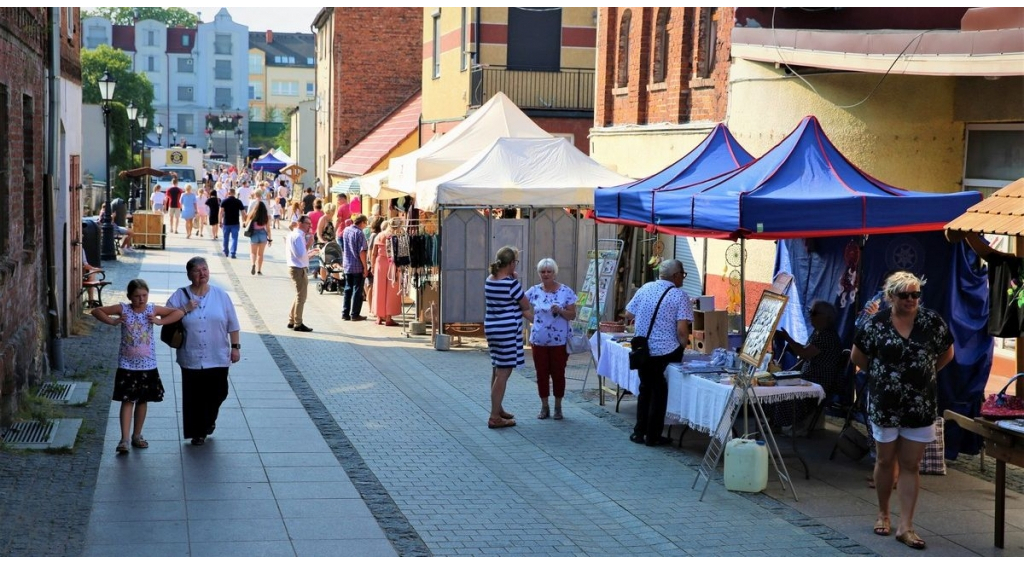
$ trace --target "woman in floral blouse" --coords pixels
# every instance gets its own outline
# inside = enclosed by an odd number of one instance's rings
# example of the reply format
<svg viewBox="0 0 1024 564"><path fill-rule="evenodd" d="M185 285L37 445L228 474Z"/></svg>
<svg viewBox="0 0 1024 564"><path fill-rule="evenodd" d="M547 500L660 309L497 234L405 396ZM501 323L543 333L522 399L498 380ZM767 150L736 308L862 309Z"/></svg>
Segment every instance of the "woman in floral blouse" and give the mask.
<svg viewBox="0 0 1024 564"><path fill-rule="evenodd" d="M532 306L535 314L530 335L530 342L537 375L538 390L542 405L538 418L546 419L550 416L549 395L549 380L553 384L555 401L554 419L559 420L563 418L562 405L565 389L565 374L568 357L566 346L571 331L570 322L576 318L576 295L572 289L556 280L559 265L551 258L545 258L537 263L537 271L541 282L525 292Z"/></svg>
<svg viewBox="0 0 1024 564"><path fill-rule="evenodd" d="M900 521L896 531L896 539L914 549L925 549L925 542L914 532L913 519L919 488L919 467L926 445L935 440L934 421L937 415L936 374L953 359L953 338L946 323L934 312L919 306L923 281L909 272L897 272L886 279L884 289L886 301L893 306L876 314L855 334L852 361L868 373L868 412L877 449L874 477L880 510L873 532L883 536L890 535L890 499L898 467L897 493L901 507Z"/></svg>

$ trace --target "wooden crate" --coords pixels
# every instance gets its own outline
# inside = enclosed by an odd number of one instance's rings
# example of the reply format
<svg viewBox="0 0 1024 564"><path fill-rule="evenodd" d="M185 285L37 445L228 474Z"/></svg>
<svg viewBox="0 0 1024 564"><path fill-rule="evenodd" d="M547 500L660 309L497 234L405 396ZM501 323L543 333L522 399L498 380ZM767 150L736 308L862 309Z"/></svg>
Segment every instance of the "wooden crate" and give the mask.
<svg viewBox="0 0 1024 564"><path fill-rule="evenodd" d="M136 212L133 216L133 242L136 247L143 247L165 249L165 240L164 217L162 213L156 213Z"/></svg>
<svg viewBox="0 0 1024 564"><path fill-rule="evenodd" d="M728 314L726 310L711 311L694 310L694 319L691 329L691 340L693 349L704 354L711 354L715 348L728 348Z"/></svg>

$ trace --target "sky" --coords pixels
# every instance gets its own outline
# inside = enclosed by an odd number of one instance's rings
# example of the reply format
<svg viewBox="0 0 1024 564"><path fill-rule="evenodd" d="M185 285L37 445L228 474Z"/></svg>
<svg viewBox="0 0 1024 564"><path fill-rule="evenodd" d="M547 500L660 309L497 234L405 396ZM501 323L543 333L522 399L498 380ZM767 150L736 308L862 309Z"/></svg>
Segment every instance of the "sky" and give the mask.
<svg viewBox="0 0 1024 564"><path fill-rule="evenodd" d="M279 4L271 3L261 7L239 7L221 4L202 7L181 7L193 13L200 12L203 23L211 22L222 7L226 7L236 23L248 26L249 31L264 31L269 29L278 32L298 32L311 33L310 27L321 7L294 5L291 1Z"/></svg>

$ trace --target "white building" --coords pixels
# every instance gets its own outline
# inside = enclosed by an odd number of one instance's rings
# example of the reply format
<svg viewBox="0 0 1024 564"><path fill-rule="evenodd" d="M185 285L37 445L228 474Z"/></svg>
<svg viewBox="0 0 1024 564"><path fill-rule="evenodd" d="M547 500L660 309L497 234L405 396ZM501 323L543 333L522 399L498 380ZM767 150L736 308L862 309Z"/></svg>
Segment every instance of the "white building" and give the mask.
<svg viewBox="0 0 1024 564"><path fill-rule="evenodd" d="M85 48L92 49L103 43L129 53L133 61L133 70L138 73L145 73L154 87L154 116L149 120L154 133L158 123L164 127L159 142L165 146L183 142L205 149L213 149L233 159L237 154L239 144L236 138L236 130L247 132L248 27L233 21L227 9L221 8L212 22L199 24L197 28L167 27L164 23L153 20L140 20L131 25L114 25L104 18L86 18L83 22Z"/></svg>

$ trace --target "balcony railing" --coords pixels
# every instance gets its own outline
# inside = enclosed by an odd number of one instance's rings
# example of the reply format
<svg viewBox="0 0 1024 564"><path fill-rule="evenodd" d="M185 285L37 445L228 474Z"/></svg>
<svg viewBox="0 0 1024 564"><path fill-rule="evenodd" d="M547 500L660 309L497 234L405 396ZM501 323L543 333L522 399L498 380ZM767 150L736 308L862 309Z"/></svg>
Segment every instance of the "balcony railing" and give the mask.
<svg viewBox="0 0 1024 564"><path fill-rule="evenodd" d="M594 107L595 71L591 69L563 69L556 71L511 70L503 67L489 66L475 66L471 72L472 98L471 105L477 108L499 91L504 93L513 102L522 109L593 111Z"/></svg>

